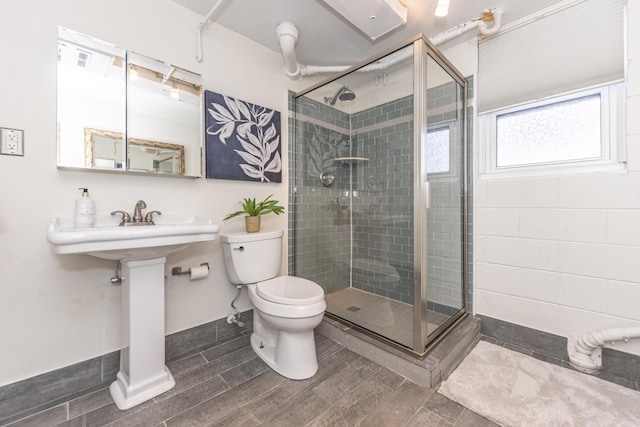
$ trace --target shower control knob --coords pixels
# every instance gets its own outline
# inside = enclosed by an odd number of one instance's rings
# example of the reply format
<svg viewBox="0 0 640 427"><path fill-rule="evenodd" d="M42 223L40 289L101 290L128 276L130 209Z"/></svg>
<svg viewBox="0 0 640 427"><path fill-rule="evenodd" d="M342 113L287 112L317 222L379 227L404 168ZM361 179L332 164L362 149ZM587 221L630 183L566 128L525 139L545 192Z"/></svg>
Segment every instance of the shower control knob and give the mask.
<svg viewBox="0 0 640 427"><path fill-rule="evenodd" d="M328 187L332 185L335 179L335 174L331 171L326 169L321 172L320 177L321 184L325 187Z"/></svg>

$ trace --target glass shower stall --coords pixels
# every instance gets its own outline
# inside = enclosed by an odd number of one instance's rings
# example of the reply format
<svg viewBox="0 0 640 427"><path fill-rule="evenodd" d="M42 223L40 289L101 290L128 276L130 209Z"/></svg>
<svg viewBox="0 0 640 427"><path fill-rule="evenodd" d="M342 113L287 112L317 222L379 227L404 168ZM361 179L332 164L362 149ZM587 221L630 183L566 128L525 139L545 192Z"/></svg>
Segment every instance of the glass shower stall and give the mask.
<svg viewBox="0 0 640 427"><path fill-rule="evenodd" d="M293 96L292 141L290 145L290 189L289 274L313 280L325 289L328 315L412 353L423 355L467 313L466 234L466 80L422 34L407 42Z"/></svg>

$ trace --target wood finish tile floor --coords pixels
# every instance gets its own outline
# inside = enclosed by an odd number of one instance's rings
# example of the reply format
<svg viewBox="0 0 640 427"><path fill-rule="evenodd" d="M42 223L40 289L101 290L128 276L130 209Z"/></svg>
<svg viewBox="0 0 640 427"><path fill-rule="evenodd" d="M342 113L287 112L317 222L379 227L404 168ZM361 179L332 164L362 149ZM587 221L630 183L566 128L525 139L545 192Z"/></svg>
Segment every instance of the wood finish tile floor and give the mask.
<svg viewBox="0 0 640 427"><path fill-rule="evenodd" d="M168 364L176 380L176 386L171 390L130 410L120 411L112 401L107 387L7 425L12 427L85 426L152 426L165 427L186 426L190 427L209 426L393 426L469 426L480 427L497 425L431 389L420 386L389 370L347 349L329 338L316 334L319 370L311 379L300 381L289 380L275 373L255 355L249 344L249 335L242 336Z"/></svg>

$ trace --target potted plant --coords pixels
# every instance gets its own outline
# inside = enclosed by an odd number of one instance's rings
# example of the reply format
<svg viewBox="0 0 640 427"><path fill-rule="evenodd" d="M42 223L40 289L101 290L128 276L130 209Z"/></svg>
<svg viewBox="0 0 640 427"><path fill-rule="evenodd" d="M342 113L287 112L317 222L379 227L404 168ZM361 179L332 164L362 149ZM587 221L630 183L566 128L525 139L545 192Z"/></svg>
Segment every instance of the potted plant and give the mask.
<svg viewBox="0 0 640 427"><path fill-rule="evenodd" d="M257 203L255 198L245 198L242 204L242 210L237 211L225 216L224 221L246 213L245 221L246 231L249 233L260 231L260 221L261 215L272 213L279 215L284 212L284 207L278 205L278 201L270 198L274 195L269 195L266 199L258 203Z"/></svg>

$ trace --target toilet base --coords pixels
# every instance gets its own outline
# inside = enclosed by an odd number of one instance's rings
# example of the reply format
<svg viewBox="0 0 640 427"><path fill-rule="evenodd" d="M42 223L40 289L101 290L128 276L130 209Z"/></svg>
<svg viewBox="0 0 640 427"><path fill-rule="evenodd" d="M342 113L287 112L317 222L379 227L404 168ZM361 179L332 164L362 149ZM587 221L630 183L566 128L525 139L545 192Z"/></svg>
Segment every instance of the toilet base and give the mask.
<svg viewBox="0 0 640 427"><path fill-rule="evenodd" d="M264 362L276 372L287 378L295 380L303 380L312 377L317 372L318 367L314 336L314 332L312 328L309 332L291 332L279 331L276 340L267 340L263 339L254 332L250 339L253 350Z"/></svg>

